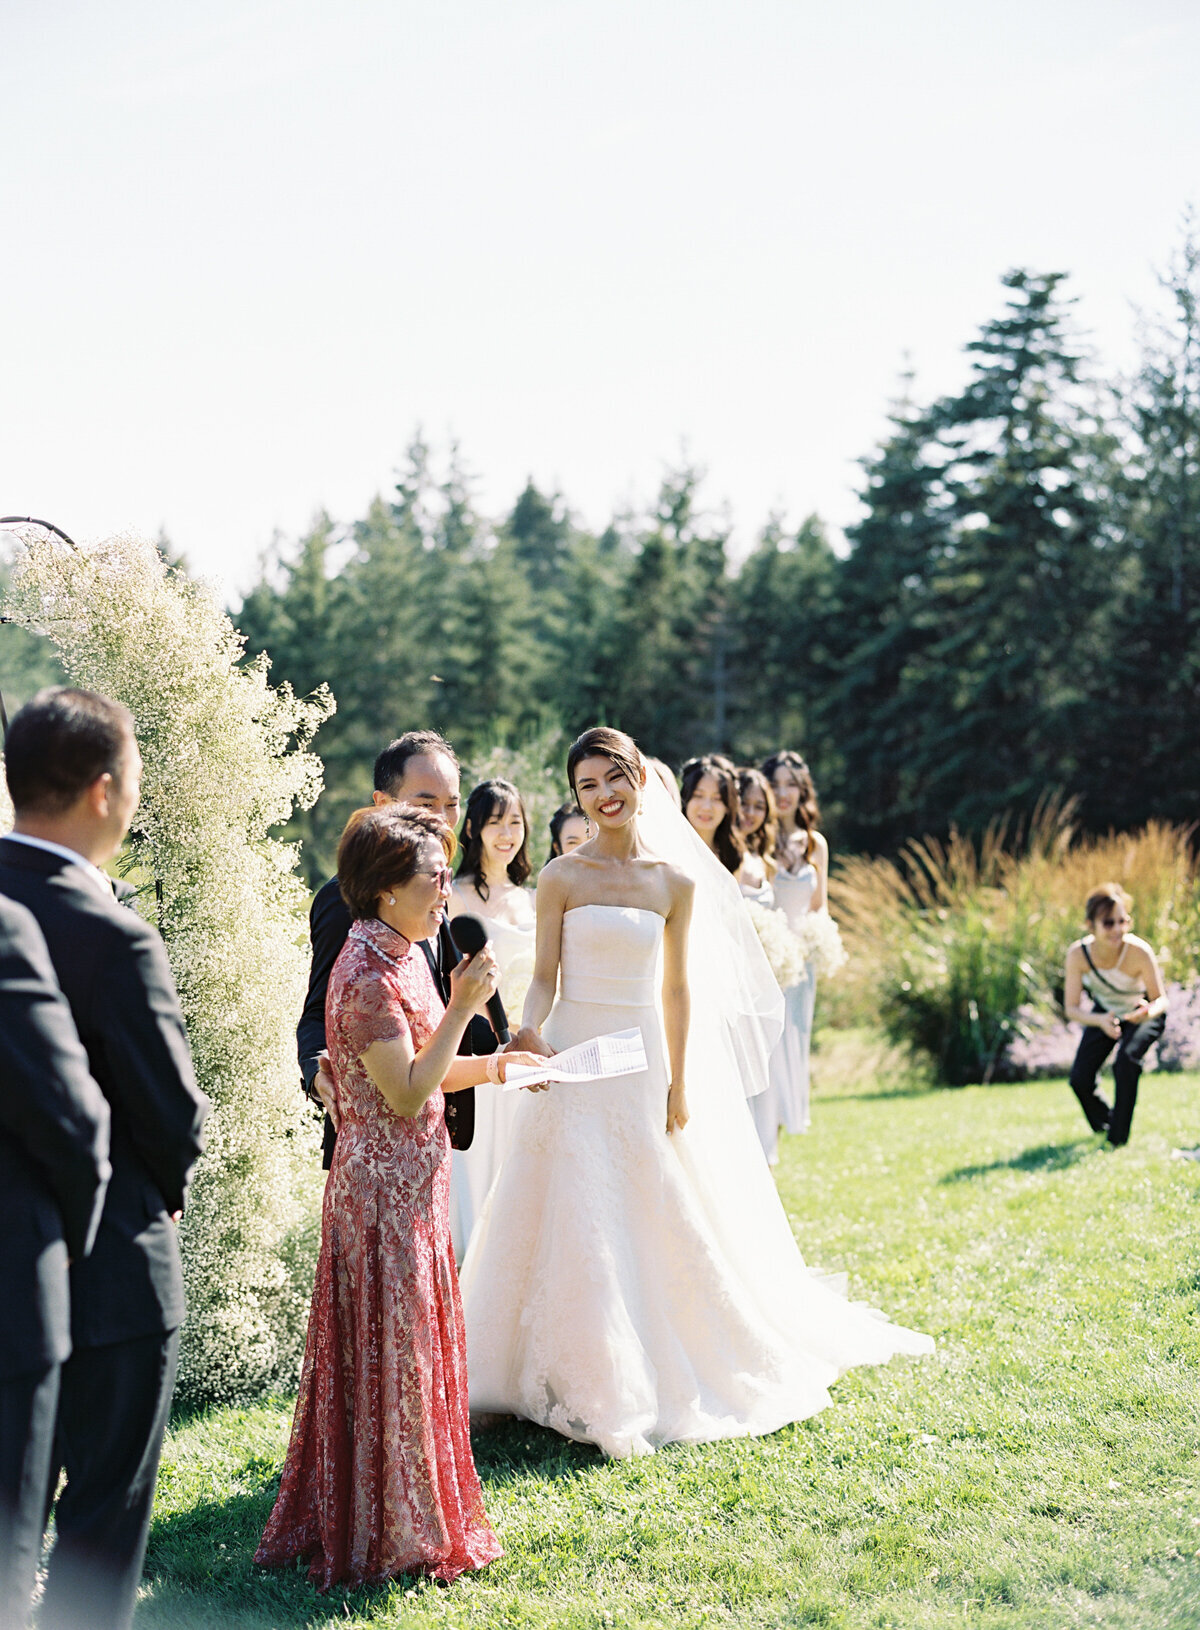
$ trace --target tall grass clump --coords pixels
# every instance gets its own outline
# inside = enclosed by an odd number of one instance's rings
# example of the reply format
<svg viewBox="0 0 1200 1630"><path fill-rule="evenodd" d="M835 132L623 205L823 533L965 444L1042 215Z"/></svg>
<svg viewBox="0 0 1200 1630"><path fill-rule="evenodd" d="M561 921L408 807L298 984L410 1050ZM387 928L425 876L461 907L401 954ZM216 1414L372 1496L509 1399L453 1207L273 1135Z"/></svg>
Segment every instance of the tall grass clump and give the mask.
<svg viewBox="0 0 1200 1630"><path fill-rule="evenodd" d="M945 841L925 837L905 845L896 860L850 857L837 864L830 886L832 908L841 924L851 958L846 985L855 1011L880 1023L890 1038L928 1056L944 1084L960 1085L994 1079L1009 1042L1031 1011L1052 1015L1060 1009L1062 970L1066 947L1083 929L1083 902L1097 882L1117 880L1134 896L1134 929L1155 947L1171 977L1186 982L1200 962L1200 905L1190 829L1153 822L1137 833L1081 837L1075 829L1073 804L1049 797L1024 827L994 821L978 842L956 831Z"/></svg>
<svg viewBox="0 0 1200 1630"><path fill-rule="evenodd" d="M189 1312L183 1334L178 1391L185 1402L235 1401L295 1383L311 1286L316 1193L319 1171L313 1120L298 1089L293 1031L306 986L306 890L296 875L297 850L272 834L298 808L309 808L321 789L321 765L307 744L334 704L327 691L305 701L268 683L266 657L243 664L241 640L209 590L169 567L151 543L127 536L78 550L31 535L17 563L6 609L51 639L71 682L106 693L130 707L144 762L142 799L127 854L141 910L163 933L185 1015L199 1081L215 1105L181 1233Z"/></svg>

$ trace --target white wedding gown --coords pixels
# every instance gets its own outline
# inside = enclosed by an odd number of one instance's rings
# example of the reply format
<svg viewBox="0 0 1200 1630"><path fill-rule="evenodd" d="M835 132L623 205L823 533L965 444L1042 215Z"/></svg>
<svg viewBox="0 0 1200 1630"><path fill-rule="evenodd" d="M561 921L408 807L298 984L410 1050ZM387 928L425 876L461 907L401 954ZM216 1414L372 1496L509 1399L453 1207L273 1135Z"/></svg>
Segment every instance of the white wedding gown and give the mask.
<svg viewBox="0 0 1200 1630"><path fill-rule="evenodd" d="M640 1075L519 1094L508 1154L476 1228L461 1276L472 1412L516 1414L621 1458L663 1445L767 1433L829 1404L828 1386L848 1367L933 1350L930 1338L894 1325L861 1304L852 1304L805 1268L774 1188L738 1083L721 1126L665 1135L667 1059L657 1002L663 919L649 909L591 904L570 909L563 918L560 994L544 1029L556 1050L600 1034L638 1026L645 1040L650 1067Z"/></svg>

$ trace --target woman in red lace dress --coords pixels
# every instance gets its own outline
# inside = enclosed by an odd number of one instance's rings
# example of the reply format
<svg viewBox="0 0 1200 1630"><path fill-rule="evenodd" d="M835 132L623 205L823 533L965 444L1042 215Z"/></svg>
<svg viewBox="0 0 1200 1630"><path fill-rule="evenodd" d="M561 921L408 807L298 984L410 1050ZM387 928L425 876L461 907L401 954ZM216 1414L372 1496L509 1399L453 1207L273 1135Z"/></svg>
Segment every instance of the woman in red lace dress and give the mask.
<svg viewBox="0 0 1200 1630"><path fill-rule="evenodd" d="M342 836L338 856L338 883L355 922L329 979L327 1029L341 1122L324 1197L321 1246L299 1393L281 1489L254 1560L274 1567L302 1557L318 1586L369 1583L420 1570L446 1581L497 1558L501 1550L485 1513L470 1445L464 1325L449 1232L450 1151L441 1095L486 1081L488 1060L457 1056L457 1045L474 1010L496 987L496 971L489 947L453 970L450 1004L444 1010L418 939L435 937L449 896L454 834L429 812L386 805L356 812ZM511 1060L530 1061L525 1053L492 1058L493 1081Z"/></svg>

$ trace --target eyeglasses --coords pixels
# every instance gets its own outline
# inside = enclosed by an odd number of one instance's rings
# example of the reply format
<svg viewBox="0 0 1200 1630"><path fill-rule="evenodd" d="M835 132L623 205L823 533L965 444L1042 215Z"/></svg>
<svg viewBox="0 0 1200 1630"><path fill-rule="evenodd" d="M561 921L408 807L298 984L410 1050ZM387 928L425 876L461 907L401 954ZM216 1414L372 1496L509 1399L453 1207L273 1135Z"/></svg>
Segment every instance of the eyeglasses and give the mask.
<svg viewBox="0 0 1200 1630"><path fill-rule="evenodd" d="M453 873L449 866L445 866L435 872L420 870L415 875L427 877L435 881L437 887L440 891L448 888L452 880Z"/></svg>

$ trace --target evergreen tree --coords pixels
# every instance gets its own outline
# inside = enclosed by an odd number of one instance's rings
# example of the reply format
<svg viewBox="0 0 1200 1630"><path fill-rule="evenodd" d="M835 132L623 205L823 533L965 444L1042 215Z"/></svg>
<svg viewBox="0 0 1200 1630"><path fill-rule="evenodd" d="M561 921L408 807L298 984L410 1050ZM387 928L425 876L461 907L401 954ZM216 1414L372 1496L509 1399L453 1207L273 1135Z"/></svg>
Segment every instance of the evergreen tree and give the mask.
<svg viewBox="0 0 1200 1630"><path fill-rule="evenodd" d="M1143 329L1143 359L1125 407L1134 442L1129 488L1127 564L1111 598L1088 752L1079 777L1091 825L1129 827L1150 817L1187 822L1195 819L1200 801L1200 561L1200 243L1190 216L1180 251L1161 281L1169 303L1165 317Z"/></svg>
<svg viewBox="0 0 1200 1630"><path fill-rule="evenodd" d="M634 556L620 585L612 630L611 675L607 699L612 721L633 734L648 752L674 763L719 744L724 731L721 639L726 597L727 529L713 528L695 509L700 472L689 465L665 476L650 523L638 536Z"/></svg>
<svg viewBox="0 0 1200 1630"><path fill-rule="evenodd" d="M829 788L832 765L826 742L822 698L830 679L830 641L838 632L832 604L838 564L819 517L809 515L793 536L786 535L777 517L770 519L753 551L742 564L731 590L731 652L734 734L742 757L753 761L782 746L805 752L823 789Z"/></svg>
<svg viewBox="0 0 1200 1630"><path fill-rule="evenodd" d="M831 649L831 680L819 710L835 771L833 788L842 811L841 838L849 847L887 851L931 824L931 800L925 784L930 722L953 712L953 680L929 654L941 631L943 574L953 543L950 506L940 459L930 454L935 431L928 415L917 412L907 397L893 410L890 433L872 458L864 461L863 518L847 530L848 554L838 565L828 633Z"/></svg>
<svg viewBox="0 0 1200 1630"><path fill-rule="evenodd" d="M934 413L954 507L954 537L938 563L936 635L928 655L942 675L934 698L944 701L952 679L950 706L933 706L915 769L926 790L921 825L981 828L997 811L1029 811L1048 788L1072 784L1080 755L1072 727L1088 694L1091 675L1079 656L1100 610L1112 564L1110 523L1116 447L1083 384L1080 354L1068 332L1061 274L1036 275L1019 269L1002 279L1011 296L1004 316L989 322L967 348L974 361L972 377L962 395L941 403Z"/></svg>

